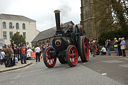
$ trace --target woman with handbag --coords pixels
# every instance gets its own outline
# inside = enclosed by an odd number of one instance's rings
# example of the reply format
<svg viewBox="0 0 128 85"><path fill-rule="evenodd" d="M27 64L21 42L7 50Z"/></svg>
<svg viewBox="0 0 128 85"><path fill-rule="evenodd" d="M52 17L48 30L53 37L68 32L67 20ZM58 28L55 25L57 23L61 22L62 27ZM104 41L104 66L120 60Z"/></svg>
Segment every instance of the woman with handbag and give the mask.
<svg viewBox="0 0 128 85"><path fill-rule="evenodd" d="M126 58L125 48L126 50L126 44L123 36L121 39L121 45L120 43L121 47L121 51L124 53L122 53L124 58L125 56Z"/></svg>

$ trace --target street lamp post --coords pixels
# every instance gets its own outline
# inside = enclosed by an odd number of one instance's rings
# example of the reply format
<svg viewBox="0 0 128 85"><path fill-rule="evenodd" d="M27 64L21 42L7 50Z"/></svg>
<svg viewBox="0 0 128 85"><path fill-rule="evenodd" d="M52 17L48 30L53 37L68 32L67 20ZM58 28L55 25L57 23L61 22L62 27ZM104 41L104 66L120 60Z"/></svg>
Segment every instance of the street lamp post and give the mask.
<svg viewBox="0 0 128 85"><path fill-rule="evenodd" d="M19 34L19 29L15 28L17 29L17 32L15 33ZM19 47L19 42L17 44ZM16 40L19 41L19 38Z"/></svg>

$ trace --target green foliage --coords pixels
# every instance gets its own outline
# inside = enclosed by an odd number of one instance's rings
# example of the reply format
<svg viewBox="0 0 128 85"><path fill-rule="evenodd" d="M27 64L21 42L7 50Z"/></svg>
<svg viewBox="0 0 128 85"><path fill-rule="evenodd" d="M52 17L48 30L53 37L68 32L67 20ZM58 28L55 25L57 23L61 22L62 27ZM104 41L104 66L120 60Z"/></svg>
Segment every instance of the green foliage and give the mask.
<svg viewBox="0 0 128 85"><path fill-rule="evenodd" d="M45 44L44 40L42 43L43 44Z"/></svg>
<svg viewBox="0 0 128 85"><path fill-rule="evenodd" d="M97 32L99 37L100 34L100 37L103 33L107 34L105 33L111 33L111 32L115 34L116 32L118 35L118 32L126 32L124 31L128 30L128 13L126 5L126 3L128 0L93 0L93 13L95 17L94 21L95 25L94 28Z"/></svg>
<svg viewBox="0 0 128 85"><path fill-rule="evenodd" d="M113 11L116 16L117 22L118 22L120 26L120 30L126 30L128 27L127 20L126 16L128 16L126 12L125 5L126 7L126 4L122 4L122 1L125 3L126 0L111 0L111 4L113 9ZM125 10L124 11L124 9L125 9ZM126 14L125 15L125 13L126 13Z"/></svg>
<svg viewBox="0 0 128 85"><path fill-rule="evenodd" d="M12 41L14 41L16 45L19 45L21 43L26 44L25 38L21 35L20 36L18 32L16 33L12 36L11 42Z"/></svg>
<svg viewBox="0 0 128 85"><path fill-rule="evenodd" d="M128 39L127 33L128 35L128 30L124 31L119 30L117 31L105 32L100 35L98 39L99 39L99 43L100 45L104 45L106 40L108 39L113 40L116 36L116 38L120 38L125 37L125 39Z"/></svg>
<svg viewBox="0 0 128 85"><path fill-rule="evenodd" d="M95 25L94 29L97 31L98 35L103 33L104 32L108 32L112 30L113 28L113 20L112 13L111 8L112 10L111 4L109 0L94 0L93 5L93 11L94 9L93 13L95 17L94 22L95 20Z"/></svg>

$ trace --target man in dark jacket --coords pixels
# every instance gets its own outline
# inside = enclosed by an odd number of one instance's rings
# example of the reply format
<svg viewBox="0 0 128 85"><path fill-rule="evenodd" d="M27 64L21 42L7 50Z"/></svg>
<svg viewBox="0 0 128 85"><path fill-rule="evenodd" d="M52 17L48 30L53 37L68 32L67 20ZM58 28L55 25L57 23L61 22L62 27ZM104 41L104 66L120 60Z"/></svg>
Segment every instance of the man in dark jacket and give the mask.
<svg viewBox="0 0 128 85"><path fill-rule="evenodd" d="M121 45L121 37L120 39L119 37L118 41L117 45L118 43L118 48L119 56L123 55L122 54L121 49L120 43Z"/></svg>
<svg viewBox="0 0 128 85"><path fill-rule="evenodd" d="M83 26L81 24L79 30L80 36L81 36L85 35L85 31L83 30Z"/></svg>
<svg viewBox="0 0 128 85"><path fill-rule="evenodd" d="M105 45L109 56L110 54L111 56L110 47L110 40L107 39L106 41L106 45Z"/></svg>
<svg viewBox="0 0 128 85"><path fill-rule="evenodd" d="M11 65L11 58L10 60L11 54L10 45L7 45L9 46L5 49L5 53L7 61L7 67L10 67Z"/></svg>
<svg viewBox="0 0 128 85"><path fill-rule="evenodd" d="M11 45L14 52L14 41L13 42L12 40Z"/></svg>
<svg viewBox="0 0 128 85"><path fill-rule="evenodd" d="M73 32L73 28L72 24L69 24L69 26L67 30L67 37L71 37L71 33Z"/></svg>

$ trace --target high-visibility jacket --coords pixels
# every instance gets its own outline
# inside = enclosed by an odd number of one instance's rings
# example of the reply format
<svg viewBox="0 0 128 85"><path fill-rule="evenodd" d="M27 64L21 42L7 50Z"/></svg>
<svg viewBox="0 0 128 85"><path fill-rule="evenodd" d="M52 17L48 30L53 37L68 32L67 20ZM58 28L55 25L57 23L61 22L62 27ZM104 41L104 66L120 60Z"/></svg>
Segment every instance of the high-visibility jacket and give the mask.
<svg viewBox="0 0 128 85"><path fill-rule="evenodd" d="M114 42L114 47L118 47L118 41L116 39Z"/></svg>

